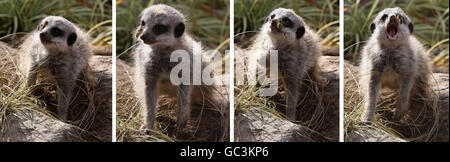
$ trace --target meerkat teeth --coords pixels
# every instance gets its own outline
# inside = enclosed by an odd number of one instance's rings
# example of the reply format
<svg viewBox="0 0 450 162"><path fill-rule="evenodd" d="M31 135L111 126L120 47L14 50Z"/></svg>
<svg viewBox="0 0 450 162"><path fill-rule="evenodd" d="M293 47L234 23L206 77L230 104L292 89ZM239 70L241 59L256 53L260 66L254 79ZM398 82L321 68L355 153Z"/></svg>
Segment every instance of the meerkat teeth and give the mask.
<svg viewBox="0 0 450 162"><path fill-rule="evenodd" d="M135 37L138 38L142 33L142 29L138 29L135 34Z"/></svg>
<svg viewBox="0 0 450 162"><path fill-rule="evenodd" d="M283 25L282 24L280 21L277 21L277 29L281 29Z"/></svg>

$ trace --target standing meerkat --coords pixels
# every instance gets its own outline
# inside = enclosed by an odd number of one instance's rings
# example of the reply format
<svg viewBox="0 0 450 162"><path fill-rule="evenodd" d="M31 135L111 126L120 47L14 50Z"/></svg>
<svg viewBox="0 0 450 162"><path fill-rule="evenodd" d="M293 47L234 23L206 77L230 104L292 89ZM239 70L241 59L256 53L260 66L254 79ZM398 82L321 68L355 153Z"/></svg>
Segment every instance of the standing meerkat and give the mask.
<svg viewBox="0 0 450 162"><path fill-rule="evenodd" d="M319 56L321 55L319 48L319 38L300 17L291 9L278 8L270 13L255 40L252 44L249 49L253 51L269 52L269 50L278 50L278 69L280 73L279 77L285 85L285 89L287 93L286 102L287 106L286 113L288 119L295 121L296 119L296 110L300 94L300 88L304 79L309 79L321 82L320 72L317 61ZM261 53L250 53L247 57L259 57L256 59L266 59ZM265 68L256 63L250 63L250 66L257 66L257 68Z"/></svg>
<svg viewBox="0 0 450 162"><path fill-rule="evenodd" d="M57 113L62 119L67 120L68 114L68 109L73 96L72 92L76 83L76 80L80 78L83 73L87 72L88 68L88 60L91 55L91 51L88 43L89 39L88 35L74 24L62 17L58 16L48 16L41 21L37 29L30 33L21 46L19 50L20 58L20 70L27 79L26 85L29 86L34 85L39 74L44 79L54 81L57 85L57 96L58 104Z"/></svg>
<svg viewBox="0 0 450 162"><path fill-rule="evenodd" d="M394 8L387 8L377 14L370 26L371 36L364 47L362 53L360 81L361 88L366 104L361 120L364 123L368 123L374 118L376 103L380 88L388 87L395 90L399 90L399 95L397 107L395 114L396 118L400 119L408 109L411 94L418 95L427 95L428 80L431 73L428 57L422 44L412 35L413 31L413 25L410 19L399 7Z"/></svg>
<svg viewBox="0 0 450 162"><path fill-rule="evenodd" d="M200 43L193 40L185 31L185 17L177 10L169 6L162 4L148 6L140 15L140 26L137 28L136 37L139 41L134 53L135 65L135 90L145 110L143 114L145 125L145 129L154 129L155 115L159 91L170 90L175 89L168 81L171 70L179 63L170 61L170 57L173 52L179 50L186 51L189 55L190 63L190 74L192 79L192 70L193 50L194 46L200 47ZM177 130L185 126L190 116L190 105L193 86L182 84L176 86L177 99L178 103ZM206 64L202 61L202 69Z"/></svg>

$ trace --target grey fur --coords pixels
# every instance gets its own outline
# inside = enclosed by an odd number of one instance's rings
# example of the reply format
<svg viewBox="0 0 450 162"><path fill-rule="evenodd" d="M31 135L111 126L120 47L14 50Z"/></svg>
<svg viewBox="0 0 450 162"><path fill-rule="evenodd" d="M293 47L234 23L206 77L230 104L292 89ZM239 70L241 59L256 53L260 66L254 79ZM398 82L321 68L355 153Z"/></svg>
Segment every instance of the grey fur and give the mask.
<svg viewBox="0 0 450 162"><path fill-rule="evenodd" d="M319 37L304 23L303 19L290 9L278 8L270 13L255 40L249 49L267 52L270 50L278 50L278 63L280 75L279 78L283 81L287 94L286 101L287 105L286 114L289 119L295 121L296 119L296 111L300 94L300 87L303 81L309 79L320 80L320 71L317 65L317 59L321 54L319 48ZM281 21L283 24L279 32L273 31L276 28L271 24L277 21ZM260 53L247 53L248 57L258 57L259 60L262 55ZM299 38L297 37L299 28L304 28L304 34ZM292 23L283 23L282 20L284 18L288 18ZM250 66L257 66L257 68L266 68L256 64L250 63Z"/></svg>
<svg viewBox="0 0 450 162"><path fill-rule="evenodd" d="M143 11L140 16L141 24L137 29L136 35L138 43L134 53L135 65L135 90L145 110L143 114L145 121L145 125L146 129L154 129L155 116L159 91L166 88L161 88L168 86L171 88L174 85L162 85L162 81L169 79L170 70L179 63L174 62L170 63L170 56L173 51L178 50L184 50L189 53L191 61L191 79L192 77L192 71L193 49L194 44L201 45L195 41L185 32L176 38L175 29L180 23L185 23L185 18L179 11L167 5L159 4L150 6ZM192 85L179 85L177 89L178 110L177 127L179 129L185 126L190 116L190 110L191 94L193 87ZM162 24L167 27L167 31L162 34L155 33L153 29L158 24Z"/></svg>
<svg viewBox="0 0 450 162"><path fill-rule="evenodd" d="M428 80L431 73L428 57L423 46L412 34L411 28L412 24L410 19L399 7L395 8L387 8L377 14L373 21L372 25L373 33L364 47L362 51L362 60L360 66L361 70L360 78L361 92L365 98L366 103L363 114L361 118L362 122L367 123L373 120L375 112L377 98L379 94L379 89L385 87L400 91L397 108L395 115L397 119L401 118L409 108L410 97L417 95L427 95L428 84ZM397 39L389 39L388 34L389 23L393 24L397 23Z"/></svg>
<svg viewBox="0 0 450 162"><path fill-rule="evenodd" d="M43 78L52 80L56 82L58 88L57 92L58 102L58 115L65 120L67 120L68 110L73 94L73 90L75 85L75 81L88 69L88 60L91 55L91 51L88 43L89 39L88 35L74 24L62 17L58 16L48 16L42 20L37 29L30 33L20 47L20 69L23 75L27 77L27 87L35 84L38 75L43 75ZM69 35L72 35L72 41L74 32L76 35L76 39L72 45L68 45ZM56 30L54 28L60 29L57 34L53 34L52 30Z"/></svg>

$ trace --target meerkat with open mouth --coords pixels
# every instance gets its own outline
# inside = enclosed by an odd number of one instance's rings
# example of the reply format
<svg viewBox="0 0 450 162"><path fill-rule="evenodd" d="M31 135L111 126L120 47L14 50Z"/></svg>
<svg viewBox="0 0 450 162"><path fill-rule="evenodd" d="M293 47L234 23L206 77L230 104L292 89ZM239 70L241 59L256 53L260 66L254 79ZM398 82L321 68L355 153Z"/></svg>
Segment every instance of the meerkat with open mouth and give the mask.
<svg viewBox="0 0 450 162"><path fill-rule="evenodd" d="M310 79L318 81L321 81L320 71L318 67L318 57L321 55L319 47L319 38L300 17L291 9L278 8L270 13L265 20L265 22L255 40L250 47L250 51L260 51L267 53L271 50L278 50L278 69L280 73L279 77L284 84L287 94L286 101L287 105L286 114L289 120L296 121L296 110L299 103L300 91L300 87L305 79ZM260 53L249 53L246 57L259 57L255 60L261 59L265 59L264 55ZM251 62L249 66L258 66L255 68L265 68L256 63Z"/></svg>
<svg viewBox="0 0 450 162"><path fill-rule="evenodd" d="M427 95L428 80L431 73L431 68L429 64L429 59L422 44L412 35L414 26L409 18L401 8L387 8L377 14L370 26L371 36L362 50L362 58L360 66L360 79L361 91L364 96L365 103L364 112L361 118L362 123L369 123L374 118L376 103L379 93L379 89L386 87L399 91L398 105L395 113L396 118L401 118L409 108L410 97L416 95Z"/></svg>
<svg viewBox="0 0 450 162"><path fill-rule="evenodd" d="M73 90L77 79L79 79L83 73L87 73L88 67L88 62L92 52L89 45L89 36L82 30L74 24L62 17L58 16L48 16L41 21L37 29L28 35L23 44L22 43L19 50L20 56L20 70L27 79L27 86L31 86L36 82L38 75L42 75L44 79L48 79L57 83L57 96L58 104L57 113L62 119L67 120L68 116L68 109L73 96Z"/></svg>

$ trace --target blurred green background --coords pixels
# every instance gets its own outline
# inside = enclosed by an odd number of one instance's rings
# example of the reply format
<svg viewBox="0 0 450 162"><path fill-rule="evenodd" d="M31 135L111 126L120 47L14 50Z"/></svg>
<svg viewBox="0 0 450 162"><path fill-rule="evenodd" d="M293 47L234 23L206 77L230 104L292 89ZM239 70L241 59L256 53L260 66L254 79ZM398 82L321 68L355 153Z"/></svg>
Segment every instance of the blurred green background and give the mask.
<svg viewBox="0 0 450 162"><path fill-rule="evenodd" d="M234 9L234 21L235 43L239 46L243 48L247 47L251 40L250 38L257 33L264 22L264 20L269 13L275 9L280 7L293 9L297 14L303 18L305 22L321 36L322 40L322 44L339 48L339 0L319 0L321 1L313 0L235 0Z"/></svg>
<svg viewBox="0 0 450 162"><path fill-rule="evenodd" d="M46 16L55 15L64 17L85 30L91 34L92 41L91 44L111 47L112 43L112 0L0 0L0 40L8 43L13 46L19 45L21 38L31 31L35 29L40 21Z"/></svg>
<svg viewBox="0 0 450 162"><path fill-rule="evenodd" d="M358 64L360 57L359 52L371 34L368 26L369 26L373 18L377 13L385 8L395 7L397 6L403 9L411 19L414 25L414 31L413 33L425 46L429 55L432 59L433 64L437 67L443 68L448 70L449 44L449 36L448 31L449 27L449 1L447 0L345 0L344 3L344 58Z"/></svg>
<svg viewBox="0 0 450 162"><path fill-rule="evenodd" d="M138 16L142 10L151 5L161 3L166 4L175 8L185 15L186 19L187 32L196 40L201 41L202 45L208 49L217 49L222 53L224 53L226 49L229 49L229 1L227 0L152 0L148 1L138 0L117 0L117 13L116 11L117 25L116 29L117 35L117 44L116 49L118 58L128 61L131 55L132 47L135 43L133 36L133 33L139 24Z"/></svg>

